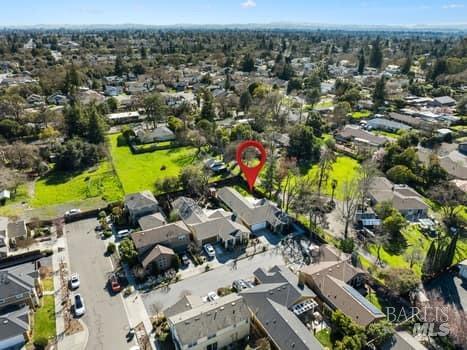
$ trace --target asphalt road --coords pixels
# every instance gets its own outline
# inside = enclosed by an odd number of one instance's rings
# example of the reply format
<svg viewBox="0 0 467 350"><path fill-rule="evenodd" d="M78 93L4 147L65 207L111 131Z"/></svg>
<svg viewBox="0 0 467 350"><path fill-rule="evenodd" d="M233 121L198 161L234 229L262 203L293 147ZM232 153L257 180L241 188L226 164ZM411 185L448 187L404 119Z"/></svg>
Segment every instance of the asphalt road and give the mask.
<svg viewBox="0 0 467 350"><path fill-rule="evenodd" d="M284 265L283 257L273 249L262 254L255 255L255 257L239 260L235 269L232 262L226 263L223 267L218 267L208 272L185 279L170 286L169 290L165 289L159 289L151 291L147 293L140 293L149 315L153 315L159 311L175 304L181 297L185 293L201 297L206 296L209 291L216 291L220 287L225 287L230 286L235 279L252 279L254 271L260 267L267 270L276 265Z"/></svg>
<svg viewBox="0 0 467 350"><path fill-rule="evenodd" d="M89 219L71 223L66 225L66 233L70 262L70 272L78 272L80 276L80 286L77 291L83 296L87 313L82 318L89 331L89 337L86 349L93 350L128 350L134 343L126 343L126 335L129 329L128 320L124 307L121 295L110 295L107 288L107 279L112 270L110 259L104 256L106 242L97 237L94 229L97 225L97 219Z"/></svg>

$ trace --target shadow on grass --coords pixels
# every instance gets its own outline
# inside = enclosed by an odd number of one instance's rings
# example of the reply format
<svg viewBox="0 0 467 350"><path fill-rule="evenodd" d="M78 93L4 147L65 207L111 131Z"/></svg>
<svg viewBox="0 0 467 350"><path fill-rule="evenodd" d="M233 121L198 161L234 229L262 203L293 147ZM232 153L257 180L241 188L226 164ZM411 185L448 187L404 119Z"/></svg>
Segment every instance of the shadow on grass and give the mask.
<svg viewBox="0 0 467 350"><path fill-rule="evenodd" d="M384 246L384 248L388 254L393 255L399 255L403 253L408 247L408 246L407 242L405 238L402 234L398 234L390 239L389 243Z"/></svg>
<svg viewBox="0 0 467 350"><path fill-rule="evenodd" d="M45 179L45 184L48 185L57 185L65 183L69 181L73 178L78 176L86 172L86 170L74 171L66 172L68 171L57 171L53 170L53 171L46 175L44 179Z"/></svg>

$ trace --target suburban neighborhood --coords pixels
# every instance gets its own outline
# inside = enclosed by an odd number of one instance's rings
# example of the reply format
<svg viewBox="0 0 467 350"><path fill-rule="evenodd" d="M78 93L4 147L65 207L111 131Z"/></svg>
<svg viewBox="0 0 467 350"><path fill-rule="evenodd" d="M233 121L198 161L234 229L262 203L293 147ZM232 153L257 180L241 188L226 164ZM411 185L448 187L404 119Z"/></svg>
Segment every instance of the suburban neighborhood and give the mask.
<svg viewBox="0 0 467 350"><path fill-rule="evenodd" d="M467 342L467 45L466 27L356 25L315 26L297 23L218 25L51 25L6 25L0 29L0 349L119 350L218 350L223 349L264 350L465 349ZM236 9L254 14L266 5L247 0ZM252 182L246 168L258 170ZM243 143L253 141L253 145L242 150ZM84 8L75 14L86 19Z"/></svg>

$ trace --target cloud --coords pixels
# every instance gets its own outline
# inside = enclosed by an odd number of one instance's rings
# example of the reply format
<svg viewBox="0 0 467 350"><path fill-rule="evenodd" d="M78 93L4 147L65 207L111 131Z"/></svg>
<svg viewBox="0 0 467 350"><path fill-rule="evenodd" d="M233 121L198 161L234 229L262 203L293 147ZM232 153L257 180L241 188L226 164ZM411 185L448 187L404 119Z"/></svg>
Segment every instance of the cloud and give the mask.
<svg viewBox="0 0 467 350"><path fill-rule="evenodd" d="M256 7L256 2L253 0L246 0L245 2L241 3L241 7L245 9L248 9Z"/></svg>
<svg viewBox="0 0 467 350"><path fill-rule="evenodd" d="M464 4L458 3L448 3L450 4L446 4L441 7L444 9L453 9L464 8L465 6Z"/></svg>

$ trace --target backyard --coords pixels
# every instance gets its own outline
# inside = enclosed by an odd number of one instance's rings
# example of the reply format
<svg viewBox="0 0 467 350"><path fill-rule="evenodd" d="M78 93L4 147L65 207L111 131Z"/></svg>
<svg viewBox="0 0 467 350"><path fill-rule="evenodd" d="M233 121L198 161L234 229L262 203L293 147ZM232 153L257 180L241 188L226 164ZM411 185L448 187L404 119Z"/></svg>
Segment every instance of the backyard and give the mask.
<svg viewBox="0 0 467 350"><path fill-rule="evenodd" d="M31 202L32 207L40 207L99 197L108 202L116 201L122 198L123 192L119 181L112 169L110 162L106 161L99 164L97 167L80 172L68 172L52 171L44 177L38 180L35 184L35 194Z"/></svg>
<svg viewBox="0 0 467 350"><path fill-rule="evenodd" d="M192 147L181 147L164 150L160 150L148 153L137 154L133 154L127 145L119 145L118 140L119 134L113 134L108 137L108 141L111 155L118 177L122 184L125 193L132 193L144 190L154 190L156 181L162 178L172 176L178 176L183 167L193 163L196 159L196 149Z"/></svg>

